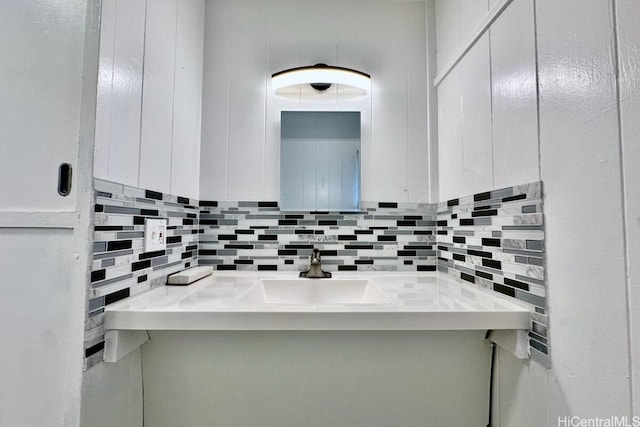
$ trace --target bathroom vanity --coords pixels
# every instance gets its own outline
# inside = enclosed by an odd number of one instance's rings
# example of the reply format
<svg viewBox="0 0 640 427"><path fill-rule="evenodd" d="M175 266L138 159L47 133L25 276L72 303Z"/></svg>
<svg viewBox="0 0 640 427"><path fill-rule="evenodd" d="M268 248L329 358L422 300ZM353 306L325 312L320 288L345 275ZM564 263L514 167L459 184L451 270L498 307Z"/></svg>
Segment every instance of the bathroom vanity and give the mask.
<svg viewBox="0 0 640 427"><path fill-rule="evenodd" d="M114 361L141 344L144 379L145 420L155 426L190 425L368 426L411 425L484 425L488 412L488 395L491 349L485 338L486 330L528 330L531 316L528 309L488 292L435 273L338 272L332 279L296 279L296 272L236 272L215 274L187 286L169 286L157 288L107 306L104 323L108 330L105 357Z"/></svg>
<svg viewBox="0 0 640 427"><path fill-rule="evenodd" d="M435 273L362 272L352 273L335 273L333 279L299 279L296 272L234 272L230 273L215 273L188 286L162 286L105 307L105 326L106 330L457 330L528 329L530 325L530 310L498 295L473 286L460 283L448 276Z"/></svg>

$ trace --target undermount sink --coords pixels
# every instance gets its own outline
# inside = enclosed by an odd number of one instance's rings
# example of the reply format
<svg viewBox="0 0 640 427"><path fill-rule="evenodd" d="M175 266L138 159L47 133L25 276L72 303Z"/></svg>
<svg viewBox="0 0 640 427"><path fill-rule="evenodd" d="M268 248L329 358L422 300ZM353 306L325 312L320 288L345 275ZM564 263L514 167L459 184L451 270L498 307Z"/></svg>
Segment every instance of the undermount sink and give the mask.
<svg viewBox="0 0 640 427"><path fill-rule="evenodd" d="M338 304L388 304L392 301L383 291L366 279L309 279L300 278L296 279L261 279L251 286L247 292L238 299L238 304L244 305L267 304L305 304L309 305Z"/></svg>

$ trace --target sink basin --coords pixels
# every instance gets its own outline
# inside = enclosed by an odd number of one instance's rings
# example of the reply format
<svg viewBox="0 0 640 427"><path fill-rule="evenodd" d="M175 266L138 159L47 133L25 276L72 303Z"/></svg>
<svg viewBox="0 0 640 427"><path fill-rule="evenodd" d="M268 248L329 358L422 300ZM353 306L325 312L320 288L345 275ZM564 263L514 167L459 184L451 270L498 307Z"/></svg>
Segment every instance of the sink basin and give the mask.
<svg viewBox="0 0 640 427"><path fill-rule="evenodd" d="M383 291L366 279L300 279L264 279L260 280L250 287L248 291L238 299L238 304L248 305L263 304L304 304L308 305L337 304L387 304L392 301Z"/></svg>

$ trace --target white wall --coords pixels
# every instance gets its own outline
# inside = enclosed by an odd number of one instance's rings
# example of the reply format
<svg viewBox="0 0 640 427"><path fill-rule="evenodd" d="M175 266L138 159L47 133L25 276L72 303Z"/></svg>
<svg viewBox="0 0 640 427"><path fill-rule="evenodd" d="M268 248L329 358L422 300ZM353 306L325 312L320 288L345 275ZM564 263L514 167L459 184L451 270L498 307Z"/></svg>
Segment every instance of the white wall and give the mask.
<svg viewBox="0 0 640 427"><path fill-rule="evenodd" d="M198 198L203 37L204 27L204 0L126 0L103 0L95 155L95 177L192 198Z"/></svg>
<svg viewBox="0 0 640 427"><path fill-rule="evenodd" d="M204 16L204 0L103 0L101 28L94 176L124 184L194 198L198 197ZM121 425L142 427L142 373L139 353L135 353L115 364L99 364L84 373L82 387L82 426Z"/></svg>
<svg viewBox="0 0 640 427"><path fill-rule="evenodd" d="M83 377L82 411L81 426L86 427L120 426L135 427L143 427L143 383L140 350L135 350L116 363L101 363L86 371Z"/></svg>
<svg viewBox="0 0 640 427"><path fill-rule="evenodd" d="M489 348L481 331L161 331L151 331L151 338L142 349L145 381L144 388L145 424L155 427L187 426L192 427L221 426L307 427L346 426L352 427L391 426L485 426L488 415Z"/></svg>
<svg viewBox="0 0 640 427"><path fill-rule="evenodd" d="M640 122L638 118L640 114L640 82L639 76L640 52L637 48L640 44L640 34L637 30L640 20L640 8L636 0L616 0L616 15L619 69L620 75L619 86L620 120L624 201L625 212L623 212L626 252L629 300L632 369L633 411L634 415L640 415L640 400L638 396L640 389L640 311L636 309L640 306L640 265L637 261L640 257L640 193L638 189L639 172L636 166L640 155L640 145L637 140L640 133Z"/></svg>
<svg viewBox="0 0 640 427"><path fill-rule="evenodd" d="M144 47L144 24L145 0L137 0L130 2L114 0L102 1L98 93L98 102L96 112L96 127L94 173L95 177L136 185L138 178L140 121L140 101L142 94L142 71Z"/></svg>
<svg viewBox="0 0 640 427"><path fill-rule="evenodd" d="M473 48L438 86L440 175L440 199L444 200L496 188L539 180L537 108L535 70L535 44L532 1L515 1L504 13L503 17L494 23L489 33L485 33ZM444 68L455 55L489 9L488 1L437 1L436 13L438 64L438 74L444 73Z"/></svg>
<svg viewBox="0 0 640 427"><path fill-rule="evenodd" d="M639 414L638 402L640 338L637 333L638 273L631 264L638 251L638 192L631 188L639 179L637 169L631 166L636 157L640 130L635 119L638 113L637 27L640 16L640 4L632 1L515 0L438 86L439 107L440 195L442 200L500 187L542 179L544 184L551 361L550 371L534 363L522 364L503 351L499 357L499 401L497 409L500 426L526 426L557 425L557 416L603 417ZM436 0L439 68L450 61L493 3ZM621 60L620 99L616 82L616 62Z"/></svg>
<svg viewBox="0 0 640 427"><path fill-rule="evenodd" d="M399 2L387 0L314 1L272 0L262 2L207 0L206 8L200 196L204 200L278 200L280 195L279 170L279 119L281 110L349 110L362 112L362 201L427 201L429 196L427 126L425 118L427 114L425 6L423 2ZM294 99L275 96L270 87L270 75L276 71L319 62L355 68L371 74L373 87L370 95L356 99L333 89L319 95L309 88L302 89Z"/></svg>
<svg viewBox="0 0 640 427"><path fill-rule="evenodd" d="M547 221L549 294L552 348L557 367L550 385L550 400L563 398L571 411L593 415L610 413L627 414L631 412L628 308L625 257L625 235L623 227L623 200L621 170L620 140L614 60L615 53L612 35L615 25L610 3L598 1L557 3L544 1L537 4L540 95L540 138L541 176L546 186L545 209ZM567 21L567 17L574 15L578 7L582 10L580 18Z"/></svg>

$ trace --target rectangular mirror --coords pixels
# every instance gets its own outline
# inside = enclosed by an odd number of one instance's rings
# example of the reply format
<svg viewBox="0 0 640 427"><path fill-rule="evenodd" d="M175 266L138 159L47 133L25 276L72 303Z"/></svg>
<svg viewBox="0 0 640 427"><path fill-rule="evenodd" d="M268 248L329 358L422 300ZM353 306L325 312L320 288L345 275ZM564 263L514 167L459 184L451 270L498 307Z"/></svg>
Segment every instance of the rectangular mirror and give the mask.
<svg viewBox="0 0 640 427"><path fill-rule="evenodd" d="M360 199L360 137L361 123L360 112L292 111L282 111L281 117L280 178L281 199L280 204L282 210L293 211L358 211Z"/></svg>

